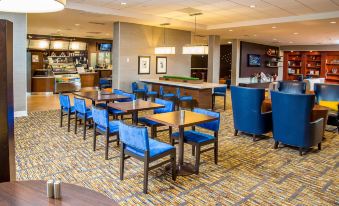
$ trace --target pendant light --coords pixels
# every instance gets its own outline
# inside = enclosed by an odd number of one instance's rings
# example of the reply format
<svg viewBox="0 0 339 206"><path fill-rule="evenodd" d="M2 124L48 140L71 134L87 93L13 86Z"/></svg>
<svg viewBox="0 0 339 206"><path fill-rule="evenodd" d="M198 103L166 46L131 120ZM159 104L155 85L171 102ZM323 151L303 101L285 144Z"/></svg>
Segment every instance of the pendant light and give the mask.
<svg viewBox="0 0 339 206"><path fill-rule="evenodd" d="M0 0L0 11L3 12L24 13L43 13L54 12L59 11L64 9L66 4L66 0Z"/></svg>
<svg viewBox="0 0 339 206"><path fill-rule="evenodd" d="M163 26L163 46L157 47L155 47L155 54L175 54L175 47L166 46L166 30L165 26L171 25L169 23L165 23L160 25Z"/></svg>
<svg viewBox="0 0 339 206"><path fill-rule="evenodd" d="M192 44L183 47L183 54L200 55L208 54L208 46L206 45L198 45ZM194 39L193 39L195 43L196 34L196 31L197 23L196 19L198 15L202 15L202 13L193 13L195 14L190 14L190 16L194 16L195 18L195 24Z"/></svg>

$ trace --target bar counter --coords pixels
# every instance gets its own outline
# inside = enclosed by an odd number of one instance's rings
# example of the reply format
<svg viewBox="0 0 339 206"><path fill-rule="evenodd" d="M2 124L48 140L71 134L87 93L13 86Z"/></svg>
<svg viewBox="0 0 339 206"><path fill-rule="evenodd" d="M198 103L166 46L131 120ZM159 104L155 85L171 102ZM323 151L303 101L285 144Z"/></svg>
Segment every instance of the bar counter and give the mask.
<svg viewBox="0 0 339 206"><path fill-rule="evenodd" d="M209 83L205 83L207 82L197 84L181 82L155 79L140 79L139 81L152 85L152 89L153 91L157 91L159 94L159 90L160 86L163 86L165 93L172 93L176 94L176 89L179 88L182 96L192 96L193 98L196 102L196 106L202 108L211 109L212 107L212 96L213 88L226 86L226 84Z"/></svg>

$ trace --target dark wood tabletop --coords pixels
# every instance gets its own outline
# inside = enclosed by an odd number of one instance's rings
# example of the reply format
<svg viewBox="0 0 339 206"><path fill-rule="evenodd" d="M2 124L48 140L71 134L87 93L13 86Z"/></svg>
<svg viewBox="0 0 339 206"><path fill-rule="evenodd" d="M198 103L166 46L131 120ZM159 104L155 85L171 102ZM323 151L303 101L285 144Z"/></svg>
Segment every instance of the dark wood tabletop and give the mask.
<svg viewBox="0 0 339 206"><path fill-rule="evenodd" d="M125 112L129 112L147 110L151 110L165 107L164 105L158 104L152 102L141 100L135 100L133 104L133 101L129 102L111 103L108 104L108 106L116 109L121 110Z"/></svg>
<svg viewBox="0 0 339 206"><path fill-rule="evenodd" d="M129 97L121 95L117 95L113 93L105 92L92 91L82 91L78 92L73 92L74 95L79 97L89 99L93 101L107 101L105 102L111 101L115 101L124 99L128 99Z"/></svg>
<svg viewBox="0 0 339 206"><path fill-rule="evenodd" d="M106 206L118 205L118 203L99 193L82 187L66 183L62 183L62 199L56 199L48 198L46 194L46 181L17 181L15 182L10 182L0 183L0 205L9 206L42 206L51 205L74 206L91 206L95 205Z"/></svg>
<svg viewBox="0 0 339 206"><path fill-rule="evenodd" d="M149 119L163 124L166 125L174 127L181 127L181 126L185 127L192 126L203 123L213 121L218 119L218 118L206 115L193 112L184 110L180 110L182 111L177 111L165 113L151 115L146 117ZM182 121L181 120L181 112L184 112L184 117Z"/></svg>

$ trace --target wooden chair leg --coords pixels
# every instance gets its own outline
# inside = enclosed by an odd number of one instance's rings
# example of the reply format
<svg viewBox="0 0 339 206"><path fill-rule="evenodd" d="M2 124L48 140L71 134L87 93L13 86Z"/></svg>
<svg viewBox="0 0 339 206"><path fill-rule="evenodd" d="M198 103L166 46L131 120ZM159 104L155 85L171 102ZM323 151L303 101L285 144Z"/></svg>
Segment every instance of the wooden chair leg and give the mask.
<svg viewBox="0 0 339 206"><path fill-rule="evenodd" d="M169 142L173 141L172 140L172 127L170 125L169 130Z"/></svg>
<svg viewBox="0 0 339 206"><path fill-rule="evenodd" d="M275 141L274 145L274 149L278 149L279 143L278 141Z"/></svg>
<svg viewBox="0 0 339 206"><path fill-rule="evenodd" d="M176 179L176 152L175 149L171 156L171 160L172 172L172 180L175 181Z"/></svg>
<svg viewBox="0 0 339 206"><path fill-rule="evenodd" d="M321 141L318 145L318 150L321 150L321 145L322 147Z"/></svg>
<svg viewBox="0 0 339 206"><path fill-rule="evenodd" d="M197 145L196 148L196 153L195 168L195 173L198 174L199 174L199 170L200 158L200 149L201 149L199 145Z"/></svg>
<svg viewBox="0 0 339 206"><path fill-rule="evenodd" d="M96 132L97 134L96 129L96 124L94 124L93 131L93 135L94 133L93 138L93 151L97 150L96 149Z"/></svg>
<svg viewBox="0 0 339 206"><path fill-rule="evenodd" d="M87 122L85 118L83 126L83 140L87 139L86 138L86 122Z"/></svg>
<svg viewBox="0 0 339 206"><path fill-rule="evenodd" d="M119 146L120 141L119 134L119 132L116 136L117 140L117 146Z"/></svg>
<svg viewBox="0 0 339 206"><path fill-rule="evenodd" d="M216 96L212 95L212 111L214 111L214 108L215 104L214 106L215 102L215 97Z"/></svg>
<svg viewBox="0 0 339 206"><path fill-rule="evenodd" d="M61 108L60 113L60 127L62 127L63 123L63 111Z"/></svg>
<svg viewBox="0 0 339 206"><path fill-rule="evenodd" d="M108 156L109 144L109 135L107 131L106 135L106 139L105 154L105 160L108 160Z"/></svg>
<svg viewBox="0 0 339 206"><path fill-rule="evenodd" d="M70 132L70 124L71 116L70 112L68 112L68 132Z"/></svg>
<svg viewBox="0 0 339 206"><path fill-rule="evenodd" d="M224 112L226 109L226 95L225 93L224 100Z"/></svg>
<svg viewBox="0 0 339 206"><path fill-rule="evenodd" d="M195 156L195 145L192 145L192 156Z"/></svg>
<svg viewBox="0 0 339 206"><path fill-rule="evenodd" d="M157 138L157 128L158 127L154 126L154 138Z"/></svg>
<svg viewBox="0 0 339 206"><path fill-rule="evenodd" d="M151 137L152 139L156 137L155 136L154 126L151 126Z"/></svg>
<svg viewBox="0 0 339 206"><path fill-rule="evenodd" d="M217 166L218 163L218 143L217 139L214 143L214 161Z"/></svg>
<svg viewBox="0 0 339 206"><path fill-rule="evenodd" d="M124 149L123 143L122 142L120 149L121 147L120 151L121 149L120 156L120 180L123 180L124 176L124 162L125 158Z"/></svg>
<svg viewBox="0 0 339 206"><path fill-rule="evenodd" d="M77 134L77 125L78 121L77 117L77 113L75 113L75 120L74 133Z"/></svg>
<svg viewBox="0 0 339 206"><path fill-rule="evenodd" d="M235 130L234 132L234 136L237 136L238 134L238 130Z"/></svg>
<svg viewBox="0 0 339 206"><path fill-rule="evenodd" d="M144 167L144 177L143 190L144 194L147 194L148 190L148 178L149 162L148 157L145 158Z"/></svg>

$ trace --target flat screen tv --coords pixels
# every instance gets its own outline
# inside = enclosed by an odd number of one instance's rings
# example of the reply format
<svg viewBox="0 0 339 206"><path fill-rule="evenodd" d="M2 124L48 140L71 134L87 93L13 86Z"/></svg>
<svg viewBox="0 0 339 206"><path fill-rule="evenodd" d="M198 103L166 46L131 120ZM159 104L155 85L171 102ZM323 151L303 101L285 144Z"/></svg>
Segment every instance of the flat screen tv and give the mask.
<svg viewBox="0 0 339 206"><path fill-rule="evenodd" d="M248 66L253 67L260 67L261 65L261 56L257 54L248 54Z"/></svg>
<svg viewBox="0 0 339 206"><path fill-rule="evenodd" d="M112 44L108 43L102 43L98 44L98 50L103 51L111 51L112 49Z"/></svg>

